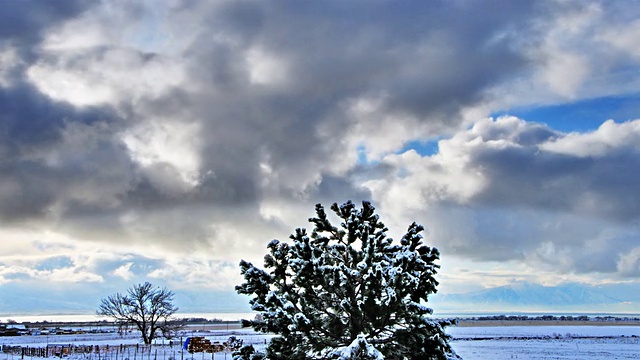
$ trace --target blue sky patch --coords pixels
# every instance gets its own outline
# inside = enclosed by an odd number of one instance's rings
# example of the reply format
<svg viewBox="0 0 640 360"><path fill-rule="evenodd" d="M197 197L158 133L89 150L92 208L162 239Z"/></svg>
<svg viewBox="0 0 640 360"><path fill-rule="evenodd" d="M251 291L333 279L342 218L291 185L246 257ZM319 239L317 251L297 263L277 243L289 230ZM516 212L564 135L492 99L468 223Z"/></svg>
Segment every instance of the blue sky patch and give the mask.
<svg viewBox="0 0 640 360"><path fill-rule="evenodd" d="M595 130L608 119L612 119L619 123L637 118L640 111L640 94L635 94L627 96L595 98L557 105L536 107L530 107L514 108L507 111L499 111L490 115L496 117L507 115L511 115L529 121L544 123L556 130L567 132L587 132Z"/></svg>
<svg viewBox="0 0 640 360"><path fill-rule="evenodd" d="M431 138L427 140L414 140L409 142L401 149L396 153L400 154L412 149L422 156L431 156L437 154L439 150L438 141L442 139L440 136L435 138Z"/></svg>
<svg viewBox="0 0 640 360"><path fill-rule="evenodd" d="M36 270L47 271L64 268L73 267L73 262L69 257L65 256L57 256L55 257L48 258L41 262L36 266Z"/></svg>

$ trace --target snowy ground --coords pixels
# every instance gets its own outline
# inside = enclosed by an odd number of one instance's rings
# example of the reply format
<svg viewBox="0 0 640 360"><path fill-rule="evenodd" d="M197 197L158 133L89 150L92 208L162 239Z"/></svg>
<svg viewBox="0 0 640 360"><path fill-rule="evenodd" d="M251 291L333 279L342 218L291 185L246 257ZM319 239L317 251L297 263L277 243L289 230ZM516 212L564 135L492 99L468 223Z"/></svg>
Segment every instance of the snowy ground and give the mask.
<svg viewBox="0 0 640 360"><path fill-rule="evenodd" d="M485 359L497 360L510 359L561 359L566 360L607 359L640 359L640 326L498 326L496 327L449 327L448 331L454 338L452 345L456 352L466 360ZM232 359L229 352L191 354L181 350L179 338L171 348L166 340L158 344L145 352L136 352L130 345L138 343L140 339L134 334L122 336L115 333L106 334L76 334L78 335L0 337L0 345L16 345L32 347L42 347L53 344L98 345L102 347L109 345L112 349L124 344L124 351L97 354L77 355L71 358L87 360L203 360ZM251 343L257 348L263 348L271 336L255 333L248 329L236 330L218 330L191 332L183 334L183 341L186 336L204 336L214 342L225 342L231 335L243 339L245 344ZM16 354L0 353L0 360L18 360L22 357ZM27 356L28 360L38 360Z"/></svg>
<svg viewBox="0 0 640 360"><path fill-rule="evenodd" d="M455 337L452 345L456 352L466 360L485 359L497 360L510 359L555 359L572 360L595 359L640 359L640 326L522 326L502 327L454 327L448 328L448 333Z"/></svg>

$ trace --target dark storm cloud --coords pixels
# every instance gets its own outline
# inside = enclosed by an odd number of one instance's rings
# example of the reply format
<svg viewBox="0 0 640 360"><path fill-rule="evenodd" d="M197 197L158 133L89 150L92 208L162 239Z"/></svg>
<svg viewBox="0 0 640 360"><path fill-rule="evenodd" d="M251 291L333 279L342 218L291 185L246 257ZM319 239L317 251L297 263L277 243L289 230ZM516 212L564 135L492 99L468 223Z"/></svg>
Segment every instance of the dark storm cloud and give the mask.
<svg viewBox="0 0 640 360"><path fill-rule="evenodd" d="M89 128L100 122L108 121L115 118L113 112L104 108L77 109L67 104L54 101L40 93L30 85L19 83L9 88L0 88L0 160L0 181L3 185L0 191L3 200L0 204L0 216L6 219L16 219L45 216L49 206L58 198L66 196L64 189L74 185L76 179L101 174L88 170L96 167L96 161L107 166L111 161L112 153L103 147L114 147L110 139L105 139L97 145L104 149L95 149L77 148L61 154L61 163L53 165L46 163L46 156L56 156L57 149L62 146L65 129L74 124ZM80 155L72 152L87 152ZM118 151L117 144L113 150Z"/></svg>
<svg viewBox="0 0 640 360"><path fill-rule="evenodd" d="M185 54L193 80L202 90L186 99L181 115L196 119L202 127L200 147L204 169L210 169L214 175L206 178L198 190L213 192L221 200L251 202L260 198L262 176L258 164L266 161L280 175L280 187L295 193L334 171L332 166L342 155L356 150L346 146L345 139L353 135L354 119L348 108L357 100L381 101L377 114L392 116L410 116L434 128L459 125L459 110L481 100L487 87L520 70L527 62L511 44L510 33L518 27L528 28L530 3L485 3L413 2L403 3L337 2L303 3L284 1L266 3L243 1L211 5L194 3L182 6L169 20L187 22L201 30ZM277 58L285 79L265 84L254 84L247 62L247 53L255 50ZM361 119L375 129L378 119Z"/></svg>
<svg viewBox="0 0 640 360"><path fill-rule="evenodd" d="M112 109L105 107L92 107L79 109L67 103L53 100L27 81L25 71L38 56L38 45L51 29L80 14L89 7L90 1L66 1L58 3L32 0L4 2L0 18L0 44L6 49L14 49L18 57L15 62L5 58L4 68L5 84L0 87L0 198L0 217L4 220L22 220L48 217L53 204L69 195L69 189L78 182L87 183L86 177L97 173L87 170L98 161L108 160L112 154L102 157L100 153L89 149L73 149L73 152L87 152L93 156L76 155L69 152L59 155L65 157L54 165L44 160L48 155L53 159L64 141L65 129L74 124L90 127L99 122L113 122L117 118ZM100 146L111 147L111 139L103 139Z"/></svg>
<svg viewBox="0 0 640 360"><path fill-rule="evenodd" d="M58 141L65 126L65 122L77 122L89 124L114 118L114 113L108 108L96 107L92 108L78 109L67 103L55 101L44 95L31 85L21 82L9 87L0 87L0 107L2 111L0 115L0 134L3 138L0 148L7 155L13 153L22 154L39 149L46 149Z"/></svg>
<svg viewBox="0 0 640 360"><path fill-rule="evenodd" d="M533 207L551 210L558 210L623 221L636 221L640 216L640 153L631 139L621 137L608 146L607 152L584 155L570 151L564 152L555 151L544 145L550 138L545 135L532 143L525 134L531 132L526 125L522 131L509 134L513 141L510 146L500 147L478 147L471 155L471 162L474 168L480 169L488 181L484 191L477 195L473 201L486 204ZM482 140L489 142L496 139L486 133L481 133ZM626 135L634 139L639 136L634 130ZM599 132L602 142L607 141L604 130ZM551 139L550 144L562 140ZM571 141L569 137L564 141Z"/></svg>
<svg viewBox="0 0 640 360"><path fill-rule="evenodd" d="M640 231L636 226L624 226L601 219L576 216L563 211L542 211L520 206L492 206L488 205L464 206L453 204L444 204L435 211L430 212L425 224L429 230L433 228L436 245L445 254L455 255L481 262L485 261L506 262L511 261L565 273L618 273L620 259L636 247Z"/></svg>
<svg viewBox="0 0 640 360"><path fill-rule="evenodd" d="M87 8L88 1L68 1L57 3L42 0L27 0L23 1L10 1L2 4L3 9L0 13L0 45L9 46L18 50L20 58L17 64L4 63L5 71L14 70L6 75L12 85L0 87L0 152L5 163L18 153L31 151L33 147L45 148L55 143L65 120L73 121L80 117L84 122L95 121L97 111L87 111L81 113L68 104L58 103L41 94L37 89L24 81L24 70L30 59L24 56L36 55L31 53L46 34L47 30L77 15Z"/></svg>
<svg viewBox="0 0 640 360"><path fill-rule="evenodd" d="M19 1L8 1L3 4L3 10L0 14L0 36L4 38L13 38L21 40L27 40L31 39L36 40L43 35L43 31L57 23L68 19L78 14L85 9L92 2L84 0L73 0L56 3L45 0L21 0Z"/></svg>
<svg viewBox="0 0 640 360"><path fill-rule="evenodd" d="M82 0L74 0L55 2L44 0L21 0L19 1L6 1L2 3L2 11L0 11L0 45L8 43L17 45L17 49L24 58L31 60L36 57L34 46L38 44L50 29L55 26L80 14L92 5L92 1Z"/></svg>
<svg viewBox="0 0 640 360"><path fill-rule="evenodd" d="M511 46L508 33L517 26L526 27L529 3L522 2L517 6L494 3L485 4L408 2L401 5L390 3L335 2L302 4L288 1L269 3L244 1L218 4L184 3L166 19L178 29L186 23L196 30L193 41L182 56L187 63L190 81L199 90L185 94L175 91L162 98L144 98L137 105L135 117L143 122L156 116L173 116L197 123L201 130L197 137L203 175L198 186L192 192L194 201L210 201L216 203L256 203L263 195L261 164L268 164L278 176L275 191L293 196L302 191L307 192L324 177L345 171L334 169L334 162L347 162L339 169L347 169L355 164L345 156L354 150L344 140L353 135L354 118L348 111L352 102L364 99L383 102L378 114L409 114L419 121L441 127L444 121L456 126L460 119L455 116L463 106L482 100L484 89L521 68L526 62ZM254 84L246 55L254 49L280 61L285 80L266 84ZM163 196L143 181L127 196L155 203L152 196ZM355 187L349 192L358 196L361 192ZM376 119L364 120L375 125ZM487 16L476 16L479 10Z"/></svg>
<svg viewBox="0 0 640 360"><path fill-rule="evenodd" d="M407 112L422 118L440 112L446 115L456 114L460 106L478 101L484 88L517 70L526 62L512 47L508 33L517 27L527 29L531 8L528 2L520 2L516 5L505 3L408 2L400 4L385 2L372 4L368 2L328 2L309 4L285 1L271 6L255 3L256 7L265 7L258 22L251 16L251 27L262 26L243 38L243 44L260 45L284 58L291 64L290 75L294 82L285 92L296 99L307 99L305 108L336 106L342 101L368 95L385 97L386 109L402 113ZM240 17L235 21L212 21L225 23L232 34L239 34L245 26L245 17ZM230 7L248 5L231 3ZM226 15L229 10L219 13Z"/></svg>

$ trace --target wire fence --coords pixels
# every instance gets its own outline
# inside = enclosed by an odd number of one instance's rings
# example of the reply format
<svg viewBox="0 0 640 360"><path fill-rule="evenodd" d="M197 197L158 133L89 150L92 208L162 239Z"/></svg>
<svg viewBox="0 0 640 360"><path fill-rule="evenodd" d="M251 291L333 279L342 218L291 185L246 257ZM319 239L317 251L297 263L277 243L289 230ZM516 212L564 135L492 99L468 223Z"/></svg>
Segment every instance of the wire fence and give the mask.
<svg viewBox="0 0 640 360"><path fill-rule="evenodd" d="M20 360L25 359L30 360L36 358L48 358L98 360L206 360L231 359L231 349L222 349L222 351L191 353L178 346L129 344L125 345L77 345L69 344L67 345L48 345L45 347L30 347L3 345L1 346L0 360Z"/></svg>

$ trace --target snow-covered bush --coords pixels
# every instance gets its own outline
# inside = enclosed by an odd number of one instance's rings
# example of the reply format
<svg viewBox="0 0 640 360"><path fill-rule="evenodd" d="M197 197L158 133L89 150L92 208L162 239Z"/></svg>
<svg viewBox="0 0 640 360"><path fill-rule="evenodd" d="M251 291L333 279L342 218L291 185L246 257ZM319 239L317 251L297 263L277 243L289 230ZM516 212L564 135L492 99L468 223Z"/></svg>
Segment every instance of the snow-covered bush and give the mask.
<svg viewBox="0 0 640 360"><path fill-rule="evenodd" d="M245 321L245 326L252 326L255 330L277 334L266 348L266 354L257 354L248 349L235 355L240 359L250 359L265 355L267 359L443 359L455 357L443 328L450 323L427 318L433 311L424 305L438 284L434 277L439 266L434 262L440 258L437 249L422 245L423 226L412 223L399 243L395 243L384 234L388 229L380 222L373 206L367 201L360 210L350 201L340 206L334 203L331 209L342 220L339 228L332 225L321 205L316 205L316 217L308 220L316 226L309 237L305 229L298 228L290 237L292 244L273 240L268 246L269 252L265 257L265 271L242 260L240 266L246 282L236 287L237 293L251 295L251 308L261 314L261 320Z"/></svg>

